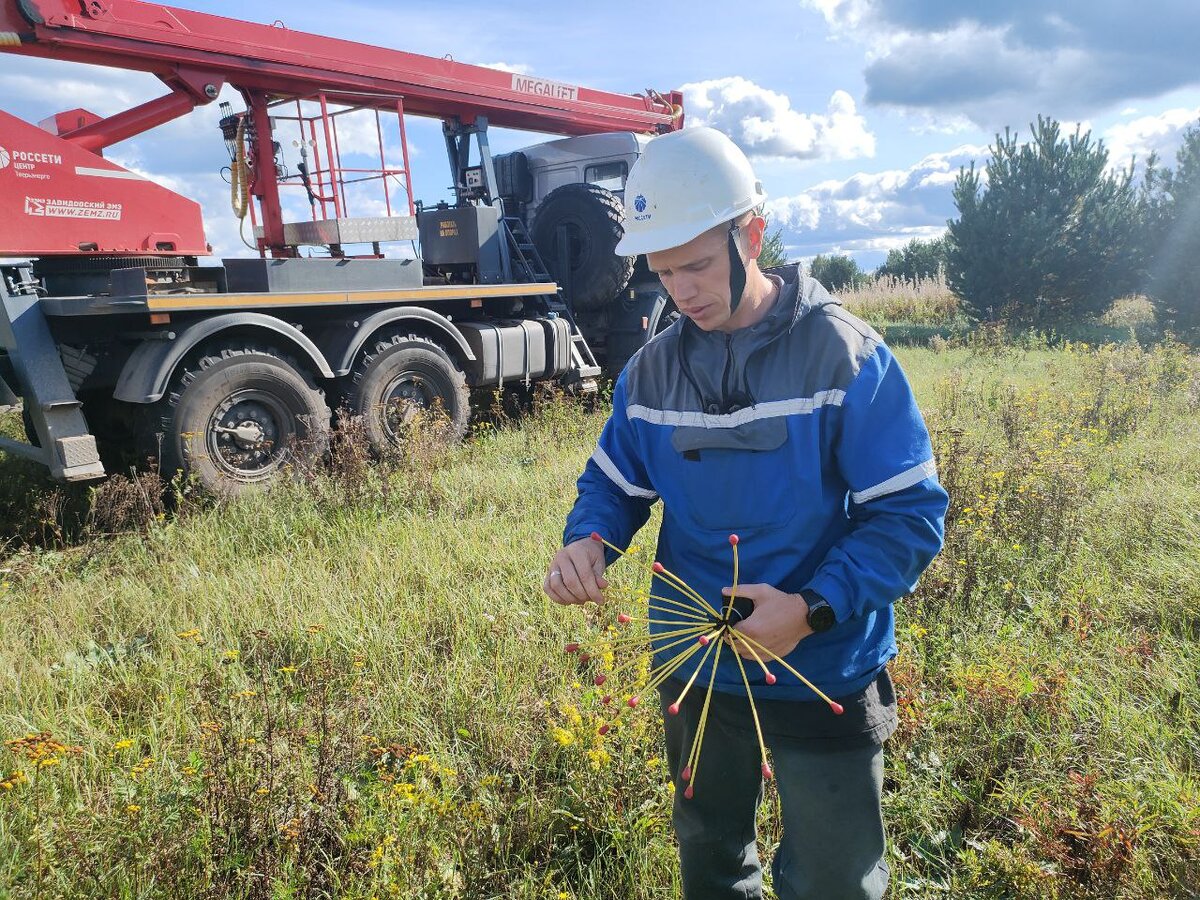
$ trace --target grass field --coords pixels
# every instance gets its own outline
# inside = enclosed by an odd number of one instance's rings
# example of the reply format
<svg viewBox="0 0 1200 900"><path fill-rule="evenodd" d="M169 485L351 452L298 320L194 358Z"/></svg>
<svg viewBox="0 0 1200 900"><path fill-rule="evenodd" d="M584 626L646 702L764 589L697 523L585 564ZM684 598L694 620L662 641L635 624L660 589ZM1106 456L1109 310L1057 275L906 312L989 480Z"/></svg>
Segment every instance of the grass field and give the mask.
<svg viewBox="0 0 1200 900"><path fill-rule="evenodd" d="M352 444L340 450L334 473L314 475L265 495L217 505L185 497L177 514L163 514L155 489L119 479L92 493L62 493L20 462L0 458L0 527L9 540L0 565L0 898L158 897L539 898L647 900L678 895L669 815L672 786L662 761L656 712L641 710L608 736L596 735L596 693L562 650L563 642L598 627L595 613L552 607L539 585L603 418L563 402L546 404L521 422L479 428L464 447L444 449L422 439L394 466L366 466ZM950 350L900 349L935 438L942 478L952 496L946 547L915 594L897 603L900 656L893 664L902 724L889 746L886 799L894 898L1155 898L1196 896L1200 870L1200 360L1177 347L1025 350L983 342ZM642 576L624 562L613 568L618 594L636 591ZM777 835L769 791L760 836L768 853Z"/></svg>

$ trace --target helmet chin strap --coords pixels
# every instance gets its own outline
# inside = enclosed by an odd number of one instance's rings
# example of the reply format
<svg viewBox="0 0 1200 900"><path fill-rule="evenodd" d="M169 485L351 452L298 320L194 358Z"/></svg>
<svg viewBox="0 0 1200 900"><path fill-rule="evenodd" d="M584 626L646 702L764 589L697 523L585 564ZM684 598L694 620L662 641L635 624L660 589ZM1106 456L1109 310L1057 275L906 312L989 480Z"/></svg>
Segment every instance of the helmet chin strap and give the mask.
<svg viewBox="0 0 1200 900"><path fill-rule="evenodd" d="M747 272L737 242L736 236L740 227L735 223L731 222L730 229L728 233L728 248L730 264L730 288L731 292L730 309L731 316L736 312L740 304L747 283Z"/></svg>

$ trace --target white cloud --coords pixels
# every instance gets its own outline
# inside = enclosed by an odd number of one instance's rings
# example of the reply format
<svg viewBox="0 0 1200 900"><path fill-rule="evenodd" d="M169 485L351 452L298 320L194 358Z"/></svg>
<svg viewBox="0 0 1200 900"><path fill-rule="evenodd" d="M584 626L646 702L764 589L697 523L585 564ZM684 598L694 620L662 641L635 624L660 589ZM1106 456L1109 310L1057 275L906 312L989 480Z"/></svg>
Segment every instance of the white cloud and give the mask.
<svg viewBox="0 0 1200 900"><path fill-rule="evenodd" d="M1171 109L1154 116L1146 116L1112 126L1103 133L1102 137L1109 151L1110 167L1125 168L1134 158L1140 164L1145 162L1152 152L1158 155L1160 164L1170 168L1174 167L1176 153L1181 145L1184 131L1200 122L1200 106L1192 109L1182 108Z"/></svg>
<svg viewBox="0 0 1200 900"><path fill-rule="evenodd" d="M1135 14L1119 3L1096 3L1092 0L1018 0L1012 3L970 4L945 0L801 0L824 16L835 36L863 45L867 54L865 101L905 109L965 115L982 127L1024 126L1038 112L1060 118L1080 118L1136 99L1159 96L1171 90L1200 83L1200 71L1195 68L1195 34L1200 33L1200 6L1192 0L1143 0Z"/></svg>
<svg viewBox="0 0 1200 900"><path fill-rule="evenodd" d="M727 134L750 156L759 158L808 159L850 159L874 156L875 138L848 93L839 90L832 95L825 114L805 114L793 108L787 96L760 86L742 77L729 77L683 85L688 125L709 125Z"/></svg>
<svg viewBox="0 0 1200 900"><path fill-rule="evenodd" d="M857 28L870 12L870 0L801 0L807 5L821 12L829 24L840 30Z"/></svg>
<svg viewBox="0 0 1200 900"><path fill-rule="evenodd" d="M799 194L767 201L772 227L781 226L790 255L809 257L819 253L844 252L875 257L912 239L936 238L945 230L946 222L957 214L952 195L953 185L961 166L987 159L987 147L964 145L949 151L929 155L908 169L857 174L845 180L824 181Z"/></svg>
<svg viewBox="0 0 1200 900"><path fill-rule="evenodd" d="M490 62L488 63L477 63L477 65L510 73L522 75L527 75L531 73L532 67L526 64L513 64L502 62Z"/></svg>
<svg viewBox="0 0 1200 900"><path fill-rule="evenodd" d="M5 108L25 117L41 119L70 108L83 108L102 116L110 115L167 93L167 88L155 78L143 73L127 72L49 60L0 58L0 96L4 97Z"/></svg>

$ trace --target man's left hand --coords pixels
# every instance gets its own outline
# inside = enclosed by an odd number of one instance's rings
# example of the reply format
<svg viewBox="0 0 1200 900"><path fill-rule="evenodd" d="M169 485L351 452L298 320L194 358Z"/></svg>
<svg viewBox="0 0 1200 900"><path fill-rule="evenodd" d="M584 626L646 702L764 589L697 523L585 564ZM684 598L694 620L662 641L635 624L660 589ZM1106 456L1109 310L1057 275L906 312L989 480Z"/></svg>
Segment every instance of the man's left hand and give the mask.
<svg viewBox="0 0 1200 900"><path fill-rule="evenodd" d="M742 657L753 660L755 652L763 662L769 662L769 657L760 647L765 647L778 656L785 657L806 637L813 633L807 622L808 605L801 595L784 593L769 584L739 584L736 595L753 600L754 610L751 616L735 625L733 629L756 642L752 653L745 642L731 637L732 645ZM729 597L733 589L724 588L723 595Z"/></svg>

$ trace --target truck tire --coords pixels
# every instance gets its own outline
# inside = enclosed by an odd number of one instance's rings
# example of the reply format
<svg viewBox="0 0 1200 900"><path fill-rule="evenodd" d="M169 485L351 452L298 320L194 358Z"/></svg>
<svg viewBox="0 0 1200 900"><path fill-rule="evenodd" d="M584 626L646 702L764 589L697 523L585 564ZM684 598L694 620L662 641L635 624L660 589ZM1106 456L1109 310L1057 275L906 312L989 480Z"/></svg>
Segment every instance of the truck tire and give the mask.
<svg viewBox="0 0 1200 900"><path fill-rule="evenodd" d="M269 348L241 344L210 349L205 354L184 365L164 399L155 408L155 425L161 443L157 450L163 475L169 478L182 469L215 495L230 496L269 482L292 466L321 458L328 447L330 414L322 393L315 385L312 376L290 359Z"/></svg>
<svg viewBox="0 0 1200 900"><path fill-rule="evenodd" d="M553 272L558 264L557 238L560 227L564 228L569 241L567 289L567 300L576 309L584 311L603 307L627 286L633 273L635 257L619 257L613 252L623 235L624 206L612 192L592 184L576 183L562 186L552 191L539 205L531 230L533 241L544 262ZM561 272L557 278L564 280Z"/></svg>
<svg viewBox="0 0 1200 900"><path fill-rule="evenodd" d="M445 349L430 339L414 334L390 333L373 339L352 370L348 404L352 414L361 418L368 440L375 451L381 454L393 452L402 444L404 429L417 411L438 409L446 417L452 438L458 441L465 435L470 414L469 392L464 374Z"/></svg>

